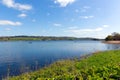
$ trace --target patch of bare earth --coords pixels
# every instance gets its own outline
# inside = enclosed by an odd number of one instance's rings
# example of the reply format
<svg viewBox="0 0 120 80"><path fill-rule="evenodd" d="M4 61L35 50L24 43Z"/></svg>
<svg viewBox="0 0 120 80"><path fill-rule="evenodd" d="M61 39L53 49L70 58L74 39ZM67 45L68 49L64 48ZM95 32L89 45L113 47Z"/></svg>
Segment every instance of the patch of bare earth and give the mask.
<svg viewBox="0 0 120 80"><path fill-rule="evenodd" d="M120 44L120 41L105 41L102 43L113 44Z"/></svg>

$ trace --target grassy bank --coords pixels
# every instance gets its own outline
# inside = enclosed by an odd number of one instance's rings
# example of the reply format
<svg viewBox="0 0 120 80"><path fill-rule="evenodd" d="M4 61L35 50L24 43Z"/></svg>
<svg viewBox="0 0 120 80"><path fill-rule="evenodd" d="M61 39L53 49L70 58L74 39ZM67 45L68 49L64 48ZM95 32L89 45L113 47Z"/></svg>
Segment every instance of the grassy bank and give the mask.
<svg viewBox="0 0 120 80"><path fill-rule="evenodd" d="M94 53L92 56L86 57L85 57L81 60L65 60L56 62L50 65L49 66L35 72L34 72L23 74L19 76L8 79L11 80L119 80L120 78L120 50L114 50L116 51L112 51L98 52Z"/></svg>

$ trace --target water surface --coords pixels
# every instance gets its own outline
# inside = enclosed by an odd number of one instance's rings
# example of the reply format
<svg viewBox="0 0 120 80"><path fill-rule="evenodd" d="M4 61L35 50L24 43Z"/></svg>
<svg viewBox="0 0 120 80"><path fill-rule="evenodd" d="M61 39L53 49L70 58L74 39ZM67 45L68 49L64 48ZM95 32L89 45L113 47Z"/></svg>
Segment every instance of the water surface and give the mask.
<svg viewBox="0 0 120 80"><path fill-rule="evenodd" d="M78 57L78 58L83 55L90 54L97 51L111 50L116 49L120 49L120 45L118 44L105 44L100 42L102 41L90 41L85 40L81 41L6 41L0 42L0 80L2 77L18 75L25 72L36 70L48 65L49 64L58 60L65 59L74 58Z"/></svg>

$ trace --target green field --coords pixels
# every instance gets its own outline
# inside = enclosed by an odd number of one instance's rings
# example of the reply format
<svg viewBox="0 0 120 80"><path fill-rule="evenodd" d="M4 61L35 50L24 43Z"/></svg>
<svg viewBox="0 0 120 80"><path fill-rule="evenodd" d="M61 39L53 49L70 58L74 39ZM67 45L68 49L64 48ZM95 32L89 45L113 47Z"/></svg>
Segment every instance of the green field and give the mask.
<svg viewBox="0 0 120 80"><path fill-rule="evenodd" d="M80 60L76 59L72 60L64 60L58 61L50 65L49 66L34 72L22 74L22 75L15 77L9 78L9 80L120 80L120 50L112 50L114 51L97 52L92 55L88 57L84 57Z"/></svg>

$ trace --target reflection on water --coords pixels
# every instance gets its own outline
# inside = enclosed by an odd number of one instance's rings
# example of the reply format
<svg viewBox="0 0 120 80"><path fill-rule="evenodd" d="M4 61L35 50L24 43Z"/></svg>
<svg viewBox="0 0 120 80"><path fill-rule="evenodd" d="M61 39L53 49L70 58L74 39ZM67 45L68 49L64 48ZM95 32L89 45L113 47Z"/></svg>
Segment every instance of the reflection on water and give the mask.
<svg viewBox="0 0 120 80"><path fill-rule="evenodd" d="M79 57L83 55L92 53L98 51L110 50L115 49L120 49L120 44L106 44L102 43L99 41L16 41L12 42L12 41L10 42L0 42L0 80L3 77L10 76L8 75L12 76L27 72L36 70L48 65L58 60L63 59Z"/></svg>
<svg viewBox="0 0 120 80"><path fill-rule="evenodd" d="M108 44L110 45L106 45L108 49L112 50L110 49L112 49L116 50L114 49L120 49L120 44Z"/></svg>

